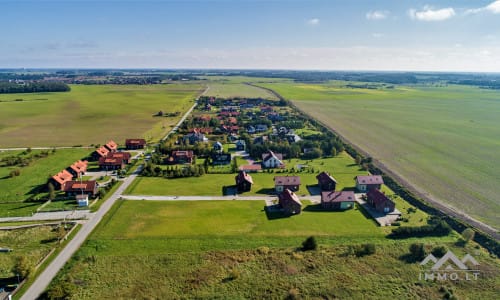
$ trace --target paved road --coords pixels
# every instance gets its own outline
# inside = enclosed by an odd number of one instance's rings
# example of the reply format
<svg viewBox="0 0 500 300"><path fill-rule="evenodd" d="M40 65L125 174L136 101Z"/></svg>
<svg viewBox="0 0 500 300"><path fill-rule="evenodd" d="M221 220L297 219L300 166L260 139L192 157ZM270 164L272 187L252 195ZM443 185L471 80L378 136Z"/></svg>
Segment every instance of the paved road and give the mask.
<svg viewBox="0 0 500 300"><path fill-rule="evenodd" d="M262 201L275 200L278 198L275 196L240 196L236 195L224 196L158 196L136 195L121 195L120 197L127 200L135 200L158 201L202 201L225 200L229 201L233 200L256 201Z"/></svg>
<svg viewBox="0 0 500 300"><path fill-rule="evenodd" d="M48 212L41 212L33 214L33 216L23 217L8 217L0 218L0 222L14 222L37 221L58 220L62 220L64 219L69 220L88 219L95 215L88 210L76 210L74 211L70 211Z"/></svg>
<svg viewBox="0 0 500 300"><path fill-rule="evenodd" d="M0 148L0 151L22 151L28 149L26 148L30 148L33 150L43 150L62 149L93 149L96 147L86 146L80 146L76 147L70 146L58 146L54 147L27 147L19 148L21 147L13 148Z"/></svg>
<svg viewBox="0 0 500 300"><path fill-rule="evenodd" d="M142 164L133 174L125 179L120 187L115 192L101 207L96 213L94 213L75 236L44 271L40 274L34 282L21 298L23 300L33 300L40 296L63 266L80 247L93 230L112 206L120 197L120 196L131 183L135 179L142 169Z"/></svg>

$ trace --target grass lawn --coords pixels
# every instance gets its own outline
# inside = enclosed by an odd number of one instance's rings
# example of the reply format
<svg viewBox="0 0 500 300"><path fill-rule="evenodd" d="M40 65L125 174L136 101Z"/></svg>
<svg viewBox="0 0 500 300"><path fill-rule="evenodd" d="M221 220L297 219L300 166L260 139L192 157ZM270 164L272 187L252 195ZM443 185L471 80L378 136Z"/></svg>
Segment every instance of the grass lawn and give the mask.
<svg viewBox="0 0 500 300"><path fill-rule="evenodd" d="M25 167L0 167L0 217L11 216L29 215L33 211L42 203L39 202L22 202L28 199L38 197L44 194L40 189L46 183L49 176L56 174L78 160L87 157L91 152L87 149L58 149L55 153L49 152L50 154L46 157L37 159ZM10 170L20 168L20 175L15 177L9 177ZM40 150L34 150L31 152L35 153Z"/></svg>
<svg viewBox="0 0 500 300"><path fill-rule="evenodd" d="M358 166L354 164L352 158L345 153L341 153L333 158L328 158L313 160L303 160L299 159L285 160L286 168L289 169L294 168L296 171L298 165L309 166L301 172L289 173L278 173L278 169L272 173L264 172L251 174L254 184L251 191L243 194L243 196L260 195L266 195L273 191L274 187L273 177L277 176L297 175L301 177L301 186L298 194L303 195L309 195L306 185L317 185L316 177L320 171L327 171L335 177L338 183L337 188L339 190L346 188L351 189L355 187L354 177L358 175L365 175L366 171L360 170ZM206 174L201 177L180 178L174 179L167 179L151 177L140 177L126 190L125 194L140 195L177 195L182 196L193 195L197 196L202 195L217 196L222 195L222 187L234 185L234 176L237 174ZM314 174L307 171L314 169Z"/></svg>
<svg viewBox="0 0 500 300"><path fill-rule="evenodd" d="M260 98L272 100L278 100L276 96L269 92L263 89L241 83L229 82L209 82L209 90L204 94L207 96L213 96L219 98L233 98L237 97L248 98Z"/></svg>
<svg viewBox="0 0 500 300"><path fill-rule="evenodd" d="M50 294L66 293L77 299L126 298L137 294L158 299L197 298L246 299L281 299L297 293L304 298L357 298L386 299L390 296L398 299L419 298L442 298L447 289L453 289L454 294L463 298L494 299L500 280L499 262L471 245L466 249L454 247L455 236L420 239L430 251L434 246L445 245L461 257L466 253L472 253L480 262L481 279L475 282L465 281L455 283L418 281L421 268L418 263L402 259L415 239L394 241L385 239L383 230L356 210L341 212L324 212L306 211L293 217L268 220L262 209L264 203L260 201L181 201L156 202L146 201L119 201L49 287ZM362 257L348 255L348 246L369 242L376 245L376 254ZM320 245L317 251L303 252L295 250L308 235L315 235Z"/></svg>
<svg viewBox="0 0 500 300"><path fill-rule="evenodd" d="M500 119L497 112L500 111L500 92L465 86L428 87L424 86L397 86L393 89L376 89L346 88L344 82L329 82L324 84L280 83L262 84L291 100L301 109L337 131L353 143L372 155L420 190L467 213L497 228L500 227L499 211L500 203L496 187L500 179L500 174L496 168L500 151Z"/></svg>
<svg viewBox="0 0 500 300"><path fill-rule="evenodd" d="M0 147L70 146L77 145L103 144L109 139L114 139L118 144L124 143L125 138L136 137L143 137L149 140L157 140L169 131L174 124L178 121L183 113L188 110L199 93L203 90L204 85L188 83L187 84L145 85L71 85L71 92L51 93L9 94L0 94L0 100L5 101L16 99L23 99L23 101L0 102ZM179 117L152 117L160 110L164 112L182 112Z"/></svg>

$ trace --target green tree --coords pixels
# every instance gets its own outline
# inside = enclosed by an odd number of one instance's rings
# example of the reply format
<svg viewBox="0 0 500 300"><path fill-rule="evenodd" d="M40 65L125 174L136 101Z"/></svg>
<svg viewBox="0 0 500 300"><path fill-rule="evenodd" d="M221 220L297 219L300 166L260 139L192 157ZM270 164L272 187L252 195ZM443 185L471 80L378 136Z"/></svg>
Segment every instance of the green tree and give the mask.
<svg viewBox="0 0 500 300"><path fill-rule="evenodd" d="M461 234L466 243L474 239L475 233L473 229L469 228L466 228Z"/></svg>
<svg viewBox="0 0 500 300"><path fill-rule="evenodd" d="M238 171L238 166L237 157L235 157L232 159L231 168L231 172L233 173L237 173Z"/></svg>
<svg viewBox="0 0 500 300"><path fill-rule="evenodd" d="M54 200L55 198L55 188L53 184L51 183L53 182L49 182L47 185L48 191L48 196L49 200Z"/></svg>
<svg viewBox="0 0 500 300"><path fill-rule="evenodd" d="M17 257L16 262L12 270L13 273L20 276L23 279L28 277L34 270L34 268L32 264L28 259L26 256L21 256Z"/></svg>
<svg viewBox="0 0 500 300"><path fill-rule="evenodd" d="M424 244L420 243L414 243L410 245L409 250L411 255L415 260L419 261L424 259L426 255Z"/></svg>

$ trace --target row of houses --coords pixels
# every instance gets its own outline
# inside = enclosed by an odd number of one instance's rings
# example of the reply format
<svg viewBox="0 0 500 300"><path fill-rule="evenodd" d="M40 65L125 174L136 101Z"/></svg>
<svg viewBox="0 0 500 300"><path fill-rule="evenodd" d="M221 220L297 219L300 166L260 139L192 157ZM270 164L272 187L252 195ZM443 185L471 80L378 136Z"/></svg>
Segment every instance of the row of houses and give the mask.
<svg viewBox="0 0 500 300"><path fill-rule="evenodd" d="M50 178L50 182L54 185L55 190L64 190L66 183L76 178L83 176L87 170L88 162L84 160L79 160L74 163L65 169L54 175Z"/></svg>

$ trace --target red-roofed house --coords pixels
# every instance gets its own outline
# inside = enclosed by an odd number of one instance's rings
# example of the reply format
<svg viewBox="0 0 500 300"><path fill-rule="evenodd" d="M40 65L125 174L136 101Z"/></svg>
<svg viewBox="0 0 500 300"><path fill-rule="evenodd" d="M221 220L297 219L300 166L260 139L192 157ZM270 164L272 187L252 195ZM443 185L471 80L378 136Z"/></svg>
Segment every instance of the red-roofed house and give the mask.
<svg viewBox="0 0 500 300"><path fill-rule="evenodd" d="M301 184L299 176L276 176L275 178L274 176L275 190L276 192L280 193L287 189L291 190L292 191L298 191Z"/></svg>
<svg viewBox="0 0 500 300"><path fill-rule="evenodd" d="M111 152L113 152L117 151L118 147L118 145L112 140L108 141L104 146Z"/></svg>
<svg viewBox="0 0 500 300"><path fill-rule="evenodd" d="M243 171L239 171L238 175L235 178L237 188L238 192L247 192L251 190L251 187L253 183L253 180L251 176L245 172Z"/></svg>
<svg viewBox="0 0 500 300"><path fill-rule="evenodd" d="M144 149L146 144L146 143L145 139L140 139L136 138L138 139L126 139L125 143L126 147L126 149Z"/></svg>
<svg viewBox="0 0 500 300"><path fill-rule="evenodd" d="M73 175L69 172L66 170L62 170L62 171L55 175L51 177L51 181L56 191L57 190L63 190L65 186L65 184L73 179Z"/></svg>
<svg viewBox="0 0 500 300"><path fill-rule="evenodd" d="M321 202L322 208L326 209L343 210L353 208L355 204L355 195L353 191L323 191L321 194Z"/></svg>
<svg viewBox="0 0 500 300"><path fill-rule="evenodd" d="M334 191L336 187L337 182L336 181L328 172L322 172L316 176L316 178L318 181L318 186L324 191Z"/></svg>
<svg viewBox="0 0 500 300"><path fill-rule="evenodd" d="M279 203L279 205L283 210L286 215L300 214L302 205L298 197L295 193L288 189L285 189L283 192L278 195Z"/></svg>
<svg viewBox="0 0 500 300"><path fill-rule="evenodd" d="M395 207L395 203L387 197L387 196L377 189L372 189L367 192L367 203L374 207L378 212L382 213L386 213L386 214L394 211Z"/></svg>
<svg viewBox="0 0 500 300"><path fill-rule="evenodd" d="M96 196L98 191L98 185L96 181L92 180L90 181L70 181L66 183L64 190L67 196L72 196L80 194L84 194L88 195L92 197Z"/></svg>
<svg viewBox="0 0 500 300"><path fill-rule="evenodd" d="M193 162L194 156L193 151L189 150L174 150L176 151L172 151L171 156L167 159L167 163L172 164L187 164L185 163L192 164Z"/></svg>
<svg viewBox="0 0 500 300"><path fill-rule="evenodd" d="M103 170L119 170L124 168L125 167L125 163L123 158L121 157L107 156L109 157L101 157L99 160L99 167Z"/></svg>
<svg viewBox="0 0 500 300"><path fill-rule="evenodd" d="M101 147L97 149L93 152L92 157L96 160L97 160L101 157L106 157L110 151L109 150L109 149L104 146L101 146Z"/></svg>
<svg viewBox="0 0 500 300"><path fill-rule="evenodd" d="M87 169L88 163L87 161L83 161L79 160L68 167L66 170L72 174L73 178L76 178L82 176L80 175L84 175Z"/></svg>
<svg viewBox="0 0 500 300"><path fill-rule="evenodd" d="M384 183L381 175L368 175L364 176L357 176L356 179L356 189L360 192L364 192L368 191L372 189L380 189L381 185Z"/></svg>

